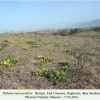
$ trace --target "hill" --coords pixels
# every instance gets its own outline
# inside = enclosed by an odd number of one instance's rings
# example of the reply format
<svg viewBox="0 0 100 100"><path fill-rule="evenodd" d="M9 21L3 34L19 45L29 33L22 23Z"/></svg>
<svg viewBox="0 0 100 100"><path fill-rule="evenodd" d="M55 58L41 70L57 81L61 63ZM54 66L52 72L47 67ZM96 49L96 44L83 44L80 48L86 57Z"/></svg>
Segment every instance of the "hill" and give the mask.
<svg viewBox="0 0 100 100"><path fill-rule="evenodd" d="M86 21L78 23L68 26L68 28L82 28L91 27L95 27L100 26L100 19L96 19L91 21Z"/></svg>

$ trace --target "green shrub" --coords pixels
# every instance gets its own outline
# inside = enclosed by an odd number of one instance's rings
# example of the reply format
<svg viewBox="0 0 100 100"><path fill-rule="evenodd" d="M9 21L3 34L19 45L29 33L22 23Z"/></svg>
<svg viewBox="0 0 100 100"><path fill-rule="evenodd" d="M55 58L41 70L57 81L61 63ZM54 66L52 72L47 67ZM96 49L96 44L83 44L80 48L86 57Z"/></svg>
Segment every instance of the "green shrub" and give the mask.
<svg viewBox="0 0 100 100"><path fill-rule="evenodd" d="M80 32L80 29L78 28L74 28L76 29L70 29L70 34L69 32L70 35L75 34Z"/></svg>
<svg viewBox="0 0 100 100"><path fill-rule="evenodd" d="M1 50L4 48L0 47L0 51Z"/></svg>
<svg viewBox="0 0 100 100"><path fill-rule="evenodd" d="M67 36L69 33L69 31L67 30L60 30L59 33L59 35L63 36Z"/></svg>
<svg viewBox="0 0 100 100"><path fill-rule="evenodd" d="M70 66L70 65L69 61L65 60L65 61L58 63L62 66Z"/></svg>

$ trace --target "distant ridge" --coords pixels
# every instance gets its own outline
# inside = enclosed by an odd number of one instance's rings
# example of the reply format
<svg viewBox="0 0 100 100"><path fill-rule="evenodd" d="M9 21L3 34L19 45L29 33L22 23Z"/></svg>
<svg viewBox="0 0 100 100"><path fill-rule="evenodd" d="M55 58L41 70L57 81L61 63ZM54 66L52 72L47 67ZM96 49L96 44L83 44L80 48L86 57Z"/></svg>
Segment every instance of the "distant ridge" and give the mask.
<svg viewBox="0 0 100 100"><path fill-rule="evenodd" d="M91 27L95 27L100 26L100 19L96 19L91 21L86 21L75 24L68 26L68 28L82 28Z"/></svg>

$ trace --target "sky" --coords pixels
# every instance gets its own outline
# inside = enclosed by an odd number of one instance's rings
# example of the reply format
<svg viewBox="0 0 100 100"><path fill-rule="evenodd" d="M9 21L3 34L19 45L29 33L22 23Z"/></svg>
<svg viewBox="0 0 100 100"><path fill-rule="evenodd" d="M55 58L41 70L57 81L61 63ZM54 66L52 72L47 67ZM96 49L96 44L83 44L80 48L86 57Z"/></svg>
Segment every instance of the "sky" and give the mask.
<svg viewBox="0 0 100 100"><path fill-rule="evenodd" d="M18 31L36 30L47 29L60 29L67 28L68 25L70 25L85 21L90 21L96 19L100 19L100 1L56 1L58 0L54 1L29 1L25 0L27 1L0 1L0 32Z"/></svg>

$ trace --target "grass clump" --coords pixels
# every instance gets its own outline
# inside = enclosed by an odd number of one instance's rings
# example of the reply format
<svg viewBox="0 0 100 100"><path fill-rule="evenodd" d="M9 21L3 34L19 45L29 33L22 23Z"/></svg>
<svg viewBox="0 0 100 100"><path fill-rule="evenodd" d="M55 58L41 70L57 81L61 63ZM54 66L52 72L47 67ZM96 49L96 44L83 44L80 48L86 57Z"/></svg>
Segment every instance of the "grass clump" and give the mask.
<svg viewBox="0 0 100 100"><path fill-rule="evenodd" d="M10 40L6 39L5 38L4 42L9 43L10 43Z"/></svg>
<svg viewBox="0 0 100 100"><path fill-rule="evenodd" d="M66 49L65 51L66 53L70 53L72 51L70 49Z"/></svg>
<svg viewBox="0 0 100 100"><path fill-rule="evenodd" d="M8 56L0 62L0 66L4 67L2 66L6 67L10 67L14 65L18 65L22 64L21 60L20 60L17 58L9 56Z"/></svg>
<svg viewBox="0 0 100 100"><path fill-rule="evenodd" d="M34 41L29 40L27 43L28 43L34 48L39 48L39 43Z"/></svg>
<svg viewBox="0 0 100 100"><path fill-rule="evenodd" d="M47 62L49 62L53 59L52 58L51 56L38 56L37 59L38 59L38 63L41 65Z"/></svg>
<svg viewBox="0 0 100 100"><path fill-rule="evenodd" d="M8 47L8 43L0 43L0 50L3 50L7 45Z"/></svg>
<svg viewBox="0 0 100 100"><path fill-rule="evenodd" d="M68 78L67 77L66 73L64 71L55 69L43 68L41 69L37 69L32 72L32 74L38 76L42 76L46 78L50 81L51 81L55 84L57 84L59 82L66 82Z"/></svg>
<svg viewBox="0 0 100 100"><path fill-rule="evenodd" d="M1 50L4 48L0 47L0 51Z"/></svg>
<svg viewBox="0 0 100 100"><path fill-rule="evenodd" d="M66 60L60 63L61 66L60 69L64 71L68 71L67 72L71 70L70 64L69 61Z"/></svg>
<svg viewBox="0 0 100 100"><path fill-rule="evenodd" d="M61 67L62 66L69 66L70 65L69 61L65 60L66 61L60 62Z"/></svg>
<svg viewBox="0 0 100 100"><path fill-rule="evenodd" d="M60 47L60 43L58 42L54 44L54 46L59 47Z"/></svg>
<svg viewBox="0 0 100 100"><path fill-rule="evenodd" d="M64 71L70 71L71 70L70 66L62 66L60 69Z"/></svg>
<svg viewBox="0 0 100 100"><path fill-rule="evenodd" d="M86 53L90 56L95 56L95 52L91 50L92 51L87 51Z"/></svg>
<svg viewBox="0 0 100 100"><path fill-rule="evenodd" d="M28 48L24 47L23 46L22 50L28 50Z"/></svg>

